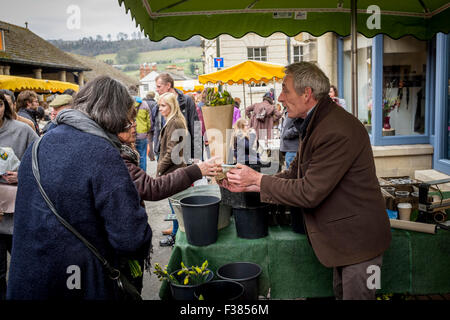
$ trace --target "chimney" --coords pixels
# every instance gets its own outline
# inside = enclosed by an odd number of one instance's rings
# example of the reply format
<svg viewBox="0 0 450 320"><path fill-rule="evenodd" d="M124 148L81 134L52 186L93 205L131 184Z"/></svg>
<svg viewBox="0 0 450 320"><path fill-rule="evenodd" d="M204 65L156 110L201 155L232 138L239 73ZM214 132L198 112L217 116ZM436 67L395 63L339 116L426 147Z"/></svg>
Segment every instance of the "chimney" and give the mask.
<svg viewBox="0 0 450 320"><path fill-rule="evenodd" d="M144 69L145 76L149 74L151 72L150 65L149 64L145 64L145 71Z"/></svg>
<svg viewBox="0 0 450 320"><path fill-rule="evenodd" d="M140 72L140 79L144 78L145 76L144 72L144 68L143 65L140 65L140 70L139 68Z"/></svg>
<svg viewBox="0 0 450 320"><path fill-rule="evenodd" d="M157 65L158 64L154 63L152 65L152 71L155 71L156 73L157 69Z"/></svg>

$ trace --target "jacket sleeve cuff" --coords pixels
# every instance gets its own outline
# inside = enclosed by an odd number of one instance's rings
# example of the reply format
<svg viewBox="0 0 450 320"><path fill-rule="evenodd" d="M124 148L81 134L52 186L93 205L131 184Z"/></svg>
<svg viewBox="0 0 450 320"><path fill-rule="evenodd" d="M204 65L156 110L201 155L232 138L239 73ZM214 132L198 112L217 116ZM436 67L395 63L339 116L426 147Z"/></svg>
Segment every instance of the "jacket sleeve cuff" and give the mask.
<svg viewBox="0 0 450 320"><path fill-rule="evenodd" d="M269 192L267 192L267 186L270 186L271 184L272 177L269 175L263 175L261 179L260 188L260 201L266 203L274 203L273 198Z"/></svg>
<svg viewBox="0 0 450 320"><path fill-rule="evenodd" d="M202 179L202 174L200 169L198 165L189 165L191 166L187 166L185 171L191 181L196 181L200 179Z"/></svg>

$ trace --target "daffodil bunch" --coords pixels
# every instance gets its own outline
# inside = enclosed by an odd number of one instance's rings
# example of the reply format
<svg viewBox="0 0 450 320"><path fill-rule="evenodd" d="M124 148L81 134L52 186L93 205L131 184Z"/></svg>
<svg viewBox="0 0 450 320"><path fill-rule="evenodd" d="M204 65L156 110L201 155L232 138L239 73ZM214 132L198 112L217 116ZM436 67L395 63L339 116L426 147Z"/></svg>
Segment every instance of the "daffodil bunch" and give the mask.
<svg viewBox="0 0 450 320"><path fill-rule="evenodd" d="M178 271L177 275L180 275L185 274L184 281L183 279L183 284L185 285L189 284L194 285L204 283L207 278L207 277L210 272L211 271L207 269L208 263L207 259L202 265L201 267L195 266L190 267L192 268L188 268L183 264L185 263L181 262L181 266L182 268Z"/></svg>
<svg viewBox="0 0 450 320"><path fill-rule="evenodd" d="M169 272L168 274L167 268L168 266L166 265L164 269L157 263L156 262L154 266L155 270L153 273L157 275L158 279L161 281L166 280L173 283L178 284L180 284L175 277L173 277Z"/></svg>
<svg viewBox="0 0 450 320"><path fill-rule="evenodd" d="M181 269L177 273L178 276L185 275L183 279L182 283L175 277L170 274L167 270L167 264L164 269L156 262L154 266L155 270L154 272L157 276L160 281L166 280L175 284L182 285L196 285L205 282L210 272L211 271L207 269L208 263L207 259L201 267L195 266L190 267L192 268L187 268L183 262L181 262Z"/></svg>

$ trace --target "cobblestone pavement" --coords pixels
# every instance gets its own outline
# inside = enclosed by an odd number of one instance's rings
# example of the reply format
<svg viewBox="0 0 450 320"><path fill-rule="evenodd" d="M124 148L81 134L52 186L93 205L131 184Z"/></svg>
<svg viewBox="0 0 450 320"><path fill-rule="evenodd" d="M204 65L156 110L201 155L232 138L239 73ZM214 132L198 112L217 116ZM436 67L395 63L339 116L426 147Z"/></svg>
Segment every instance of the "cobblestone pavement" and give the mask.
<svg viewBox="0 0 450 320"><path fill-rule="evenodd" d="M159 241L165 238L161 232L166 229L172 226L172 221L164 221L165 218L170 211L168 200L164 198L164 200L152 202L146 200L145 205L149 219L148 220L153 232L152 242L153 246L153 252L151 261L152 263L152 271L154 263L158 263L163 266L168 264L172 250L172 247L159 247ZM156 276L145 271L144 274L144 281L142 293L143 300L160 300L159 295L159 290L161 283ZM147 160L147 173L153 177L156 175L156 168L157 162Z"/></svg>

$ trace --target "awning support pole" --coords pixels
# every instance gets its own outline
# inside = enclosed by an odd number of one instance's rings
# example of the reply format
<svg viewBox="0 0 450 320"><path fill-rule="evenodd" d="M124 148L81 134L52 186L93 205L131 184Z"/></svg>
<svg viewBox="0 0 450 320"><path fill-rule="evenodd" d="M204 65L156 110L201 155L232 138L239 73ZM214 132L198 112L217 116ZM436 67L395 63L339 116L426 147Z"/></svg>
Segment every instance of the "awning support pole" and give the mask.
<svg viewBox="0 0 450 320"><path fill-rule="evenodd" d="M358 68L357 61L357 0L351 0L351 53L352 75L352 114L358 118L358 89L357 84L358 86L357 69Z"/></svg>

